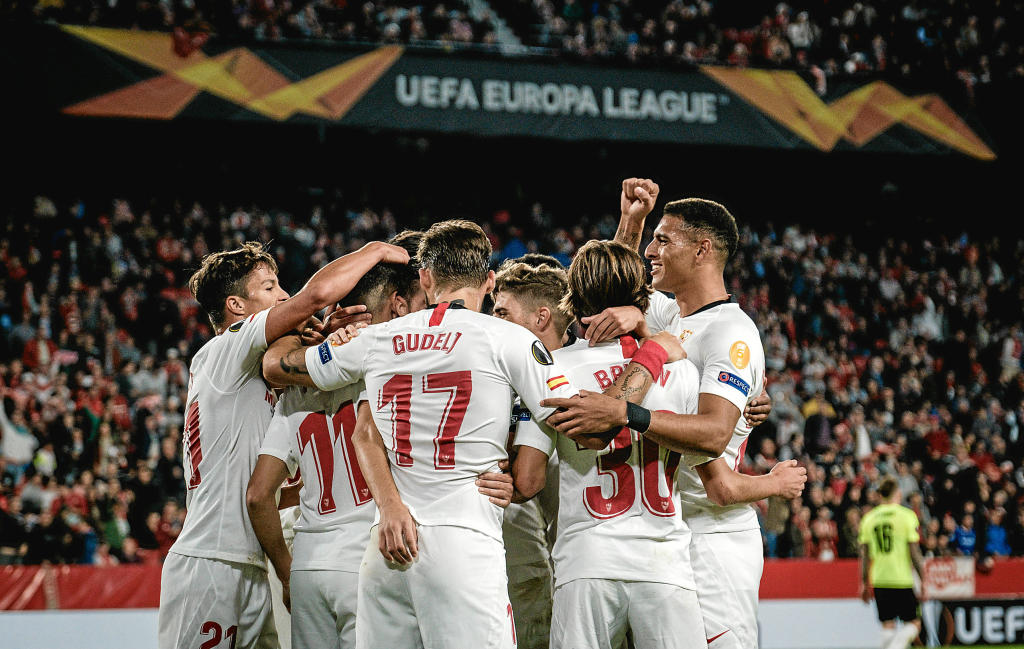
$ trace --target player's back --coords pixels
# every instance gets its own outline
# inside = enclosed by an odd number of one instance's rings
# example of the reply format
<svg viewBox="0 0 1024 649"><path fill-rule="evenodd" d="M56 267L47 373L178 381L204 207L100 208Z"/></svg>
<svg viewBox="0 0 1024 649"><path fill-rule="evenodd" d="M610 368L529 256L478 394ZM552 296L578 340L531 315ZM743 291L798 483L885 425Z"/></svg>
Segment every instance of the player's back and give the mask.
<svg viewBox="0 0 1024 649"><path fill-rule="evenodd" d="M694 587L689 561L690 532L680 516L680 502L674 486L678 466L706 460L701 456L681 456L624 427L605 453L585 449L560 434L557 438L557 451L560 463L558 534L553 551L558 585L577 578L600 578L671 583L687 588ZM611 385L637 349L637 343L629 336L591 348L584 340L554 352L555 359L568 370L570 378L578 388L600 391ZM696 412L698 375L695 367L686 360L668 364L641 404L648 409L690 414ZM593 562L592 556L630 556L627 562Z"/></svg>
<svg viewBox="0 0 1024 649"><path fill-rule="evenodd" d="M326 393L312 388L291 387L281 398L260 452L280 458L294 475L297 468L303 480L300 492L300 518L296 523L292 570L342 570L356 572L366 546L376 509L357 461L351 438L355 428L355 406L363 385L356 384Z"/></svg>
<svg viewBox="0 0 1024 649"><path fill-rule="evenodd" d="M265 565L264 555L250 523L245 502L247 484L255 466L261 442L273 415L274 397L263 381L260 368L262 353L266 350L265 324L268 311L263 311L232 325L209 341L196 353L191 364L183 439L187 513L182 531L170 551L183 555Z"/></svg>
<svg viewBox="0 0 1024 649"><path fill-rule="evenodd" d="M918 526L919 522L915 513L909 509L893 502L875 507L862 519L858 538L859 542L868 546L871 560L871 582L873 586L884 588L909 588L913 586L913 581L909 543L919 541Z"/></svg>
<svg viewBox="0 0 1024 649"><path fill-rule="evenodd" d="M514 391L534 410L545 396L568 396L572 393L568 381L556 370L542 344L529 331L517 325L459 307L445 304L368 328L363 372L368 398L376 424L387 446L394 479L404 502L420 525L453 525L475 529L501 540L502 510L477 491L475 481L480 473L497 470L497 462L507 458L506 443Z"/></svg>

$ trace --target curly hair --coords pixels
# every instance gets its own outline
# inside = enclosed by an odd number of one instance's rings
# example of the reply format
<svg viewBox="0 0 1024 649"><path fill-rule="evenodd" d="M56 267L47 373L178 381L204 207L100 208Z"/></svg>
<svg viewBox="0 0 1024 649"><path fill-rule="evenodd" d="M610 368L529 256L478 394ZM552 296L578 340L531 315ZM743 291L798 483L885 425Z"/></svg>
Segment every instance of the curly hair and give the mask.
<svg viewBox="0 0 1024 649"><path fill-rule="evenodd" d="M563 269L544 264L536 266L514 260L508 260L499 267L495 280L494 294L509 293L526 306L534 310L542 306L548 307L556 324L564 332L572 318L560 302L568 289L567 274Z"/></svg>
<svg viewBox="0 0 1024 649"><path fill-rule="evenodd" d="M617 242L592 240L583 245L577 252L568 270L568 289L561 301L562 308L577 319L597 314L609 307L634 306L645 313L649 305L652 289L648 286L645 266L638 253Z"/></svg>
<svg viewBox="0 0 1024 649"><path fill-rule="evenodd" d="M250 273L260 265L266 266L270 271L277 273L278 267L274 258L261 242L247 242L235 250L211 253L203 258L200 267L189 279L188 286L192 294L209 317L215 328L224 324L225 315L224 310L226 299L233 294L243 298L249 297L246 285Z"/></svg>

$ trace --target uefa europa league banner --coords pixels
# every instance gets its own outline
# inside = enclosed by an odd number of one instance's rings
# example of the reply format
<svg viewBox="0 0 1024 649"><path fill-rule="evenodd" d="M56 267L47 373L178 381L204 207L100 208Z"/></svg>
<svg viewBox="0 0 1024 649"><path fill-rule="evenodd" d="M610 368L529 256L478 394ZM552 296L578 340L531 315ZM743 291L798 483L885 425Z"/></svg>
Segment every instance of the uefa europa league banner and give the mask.
<svg viewBox="0 0 1024 649"><path fill-rule="evenodd" d="M987 161L996 158L989 146L937 95L908 96L882 81L833 88L822 98L799 73L707 66L692 70L626 69L509 58L473 58L451 53L427 53L394 46L357 50L321 45L234 43L162 33L73 26L43 26L33 29L14 59L23 78L27 66L52 110L75 116L169 120L181 117L323 123L365 128L569 139L733 145L774 148L916 153L958 153Z"/></svg>

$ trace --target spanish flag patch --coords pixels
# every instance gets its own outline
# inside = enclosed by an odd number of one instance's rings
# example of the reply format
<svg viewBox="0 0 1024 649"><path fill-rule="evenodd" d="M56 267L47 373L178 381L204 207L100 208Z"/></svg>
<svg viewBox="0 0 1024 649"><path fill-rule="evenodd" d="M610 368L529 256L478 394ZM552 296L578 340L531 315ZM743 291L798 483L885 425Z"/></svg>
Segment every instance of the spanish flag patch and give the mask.
<svg viewBox="0 0 1024 649"><path fill-rule="evenodd" d="M560 387L569 383L564 375L559 375L548 380L547 384L550 390L555 390Z"/></svg>

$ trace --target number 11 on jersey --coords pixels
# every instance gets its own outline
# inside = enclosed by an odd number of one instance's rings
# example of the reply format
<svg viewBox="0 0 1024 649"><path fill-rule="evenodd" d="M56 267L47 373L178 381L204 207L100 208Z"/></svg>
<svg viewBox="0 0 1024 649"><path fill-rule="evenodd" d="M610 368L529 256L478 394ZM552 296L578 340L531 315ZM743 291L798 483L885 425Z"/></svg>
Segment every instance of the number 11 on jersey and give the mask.
<svg viewBox="0 0 1024 649"><path fill-rule="evenodd" d="M340 444L347 471L354 502L357 506L370 501L371 495L358 464L351 438L355 428L355 417L352 402L347 402L331 418L323 411L310 413L301 423L297 434L300 453L312 452L321 491L317 509L319 514L323 515L335 512L337 508L333 488L335 469L335 443Z"/></svg>

